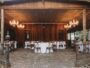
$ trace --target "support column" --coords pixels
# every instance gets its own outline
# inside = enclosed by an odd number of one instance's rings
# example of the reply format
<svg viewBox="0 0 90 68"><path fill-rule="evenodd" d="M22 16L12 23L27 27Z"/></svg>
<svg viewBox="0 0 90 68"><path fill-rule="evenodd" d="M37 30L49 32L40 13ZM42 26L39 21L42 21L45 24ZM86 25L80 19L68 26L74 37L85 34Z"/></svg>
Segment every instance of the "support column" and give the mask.
<svg viewBox="0 0 90 68"><path fill-rule="evenodd" d="M83 9L83 42L86 42L86 9Z"/></svg>
<svg viewBox="0 0 90 68"><path fill-rule="evenodd" d="M4 41L4 9L1 9L1 43L5 42Z"/></svg>

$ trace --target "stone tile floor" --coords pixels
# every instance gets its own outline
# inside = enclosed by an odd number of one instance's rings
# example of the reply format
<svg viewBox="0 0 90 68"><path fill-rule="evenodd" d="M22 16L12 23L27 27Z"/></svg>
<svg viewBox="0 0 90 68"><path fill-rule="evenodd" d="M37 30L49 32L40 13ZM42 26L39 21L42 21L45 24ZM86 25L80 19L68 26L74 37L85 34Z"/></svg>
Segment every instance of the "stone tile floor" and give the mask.
<svg viewBox="0 0 90 68"><path fill-rule="evenodd" d="M75 60L76 56L75 58L75 52L74 51L70 49L62 50L52 53L46 54L37 54L33 52L29 49L18 49L15 51L10 53L10 58L11 68L76 68L75 65ZM82 66L81 68L83 68Z"/></svg>

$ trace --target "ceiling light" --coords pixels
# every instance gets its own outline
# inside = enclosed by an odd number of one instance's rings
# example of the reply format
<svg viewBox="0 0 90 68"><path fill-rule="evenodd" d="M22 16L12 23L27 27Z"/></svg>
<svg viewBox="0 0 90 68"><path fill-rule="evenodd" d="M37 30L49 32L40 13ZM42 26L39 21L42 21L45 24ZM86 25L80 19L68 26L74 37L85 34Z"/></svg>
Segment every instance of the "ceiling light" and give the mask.
<svg viewBox="0 0 90 68"><path fill-rule="evenodd" d="M19 21L15 20L10 20L9 23L11 26L20 28L24 28L26 26L24 25L19 23Z"/></svg>
<svg viewBox="0 0 90 68"><path fill-rule="evenodd" d="M20 22L15 20L11 20L10 19L9 24L14 27L18 25L19 23Z"/></svg>
<svg viewBox="0 0 90 68"><path fill-rule="evenodd" d="M65 29L69 29L69 28L77 26L79 23L79 21L74 19L73 20L68 22L70 23L65 25L64 26Z"/></svg>
<svg viewBox="0 0 90 68"><path fill-rule="evenodd" d="M18 24L17 27L19 28L23 28L26 27L22 24Z"/></svg>

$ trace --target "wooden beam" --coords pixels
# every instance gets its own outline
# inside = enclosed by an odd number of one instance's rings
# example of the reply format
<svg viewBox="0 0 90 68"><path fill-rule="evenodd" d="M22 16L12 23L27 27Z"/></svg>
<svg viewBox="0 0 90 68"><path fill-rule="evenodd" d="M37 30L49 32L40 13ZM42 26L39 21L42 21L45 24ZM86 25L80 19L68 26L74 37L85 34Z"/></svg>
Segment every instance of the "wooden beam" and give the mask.
<svg viewBox="0 0 90 68"><path fill-rule="evenodd" d="M21 23L25 25L37 24L49 24L47 25L52 24L68 24L66 23Z"/></svg>
<svg viewBox="0 0 90 68"><path fill-rule="evenodd" d="M53 2L49 2L45 1L44 4L44 6L41 0L40 2L28 3L15 4L11 5L6 5L2 6L2 8L7 9L82 9L88 7L84 5L85 6L76 4L68 3L61 3Z"/></svg>
<svg viewBox="0 0 90 68"><path fill-rule="evenodd" d="M83 42L86 42L86 9L83 9Z"/></svg>
<svg viewBox="0 0 90 68"><path fill-rule="evenodd" d="M4 9L1 9L1 43L5 42L4 41Z"/></svg>

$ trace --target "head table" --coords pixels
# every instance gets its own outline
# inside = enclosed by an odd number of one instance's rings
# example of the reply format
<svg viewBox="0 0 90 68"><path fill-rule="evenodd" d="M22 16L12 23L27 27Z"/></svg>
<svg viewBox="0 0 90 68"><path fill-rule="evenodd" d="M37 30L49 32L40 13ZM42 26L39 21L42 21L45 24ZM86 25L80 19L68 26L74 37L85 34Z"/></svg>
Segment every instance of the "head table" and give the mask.
<svg viewBox="0 0 90 68"><path fill-rule="evenodd" d="M48 42L41 42L35 45L36 49L38 47L40 47L40 50L38 52L35 48L34 51L36 53L49 53L49 51L46 49L49 47L53 48L52 47ZM54 52L53 51L53 49L51 49L50 52Z"/></svg>
<svg viewBox="0 0 90 68"><path fill-rule="evenodd" d="M64 41L58 41L48 42L34 41L25 41L25 48L24 46L25 49L30 48L34 50L35 53L53 53L53 45L57 46L56 47L56 49L66 49L66 42ZM35 47L31 48L31 44L34 44L34 46Z"/></svg>

